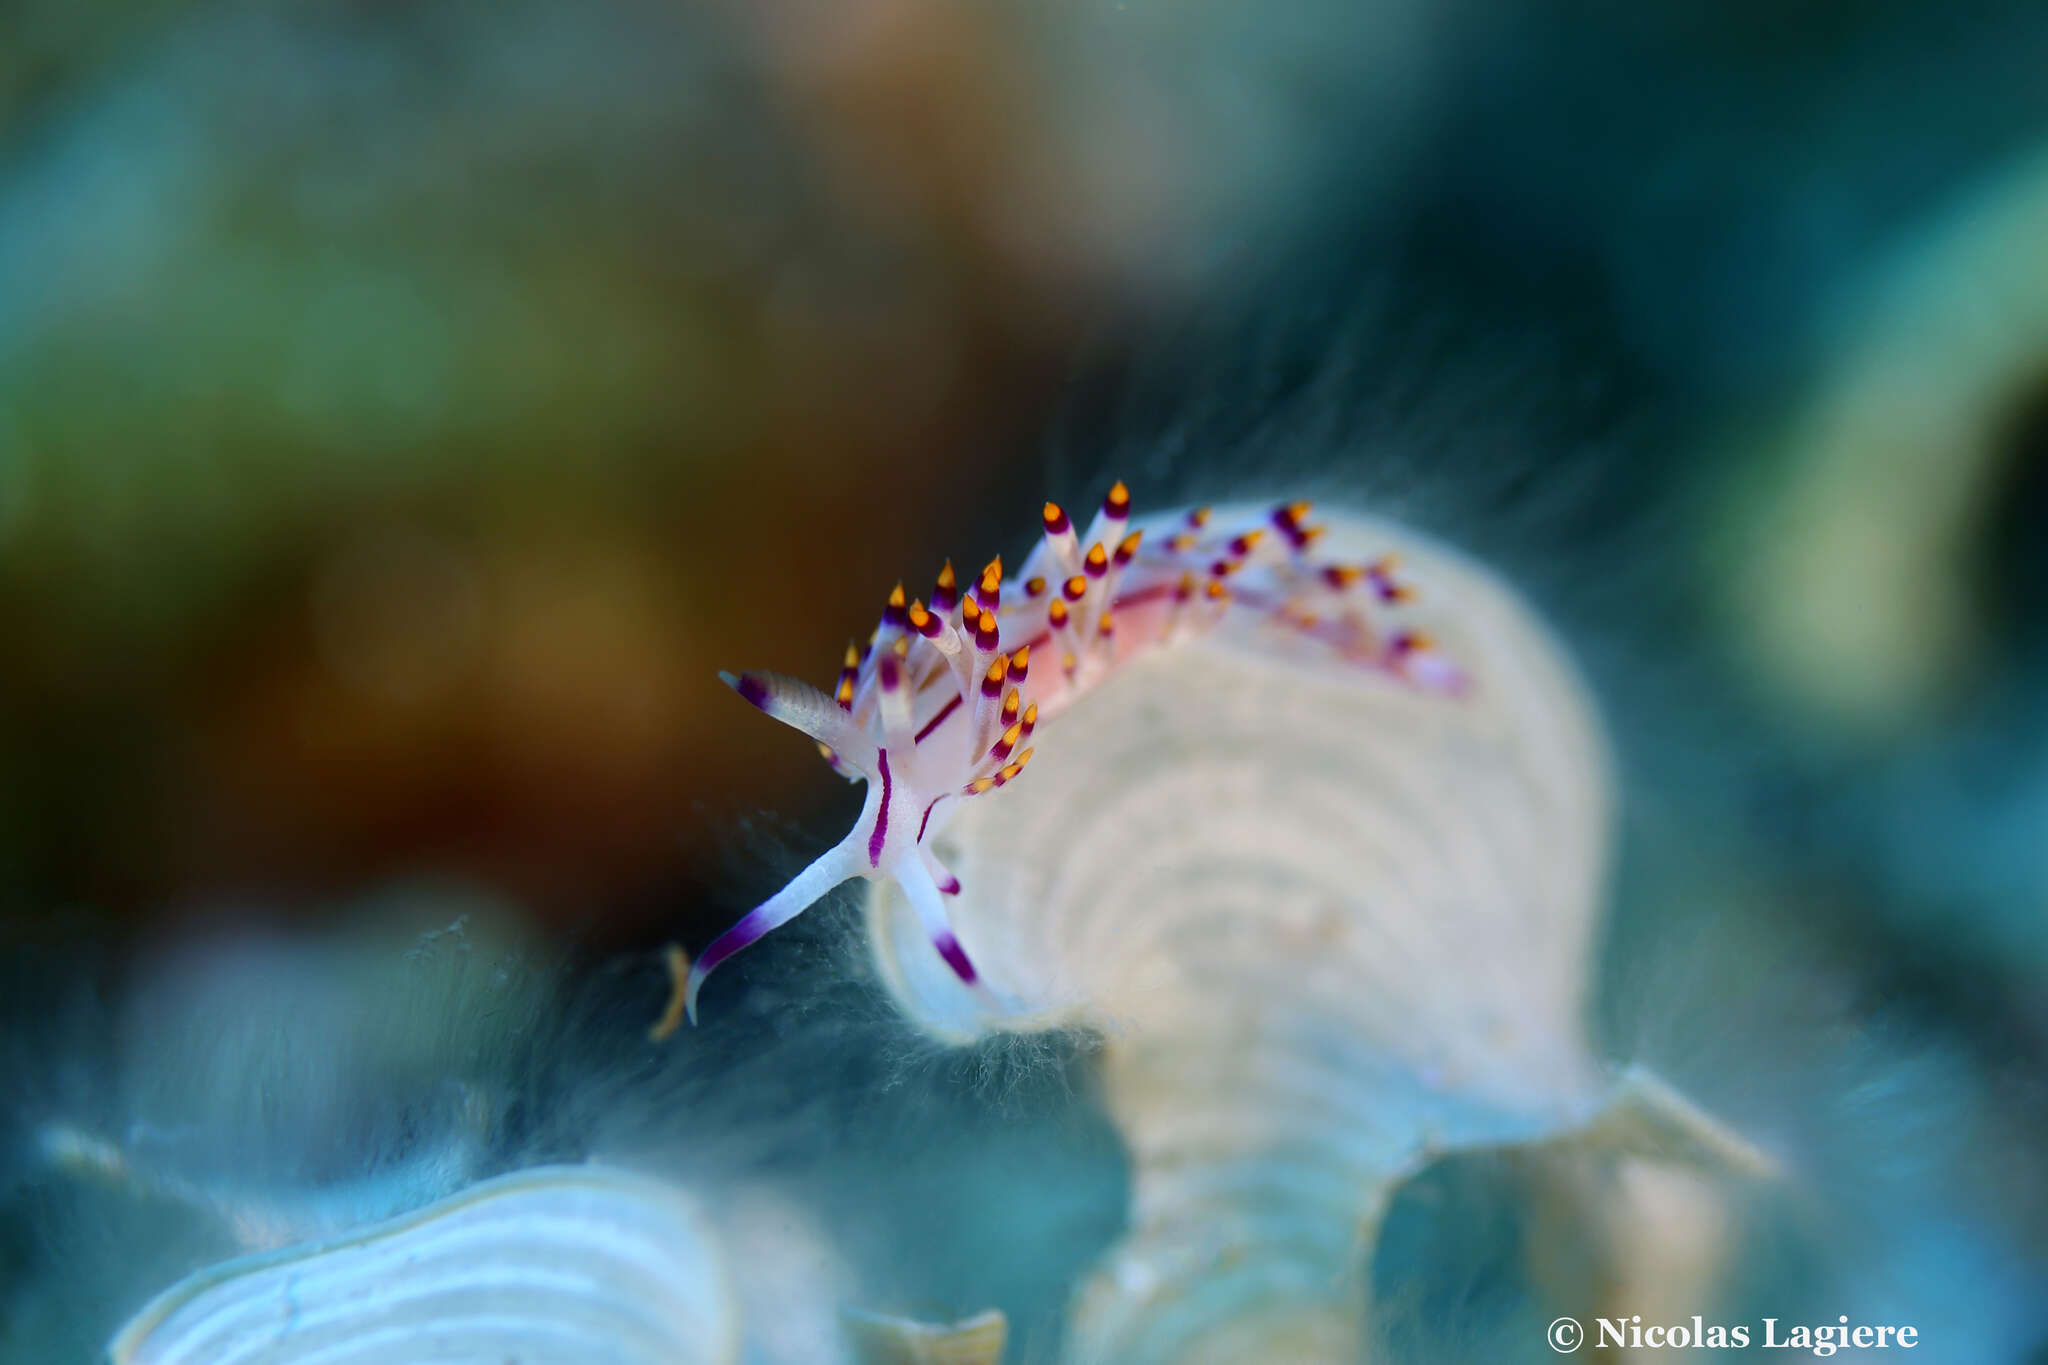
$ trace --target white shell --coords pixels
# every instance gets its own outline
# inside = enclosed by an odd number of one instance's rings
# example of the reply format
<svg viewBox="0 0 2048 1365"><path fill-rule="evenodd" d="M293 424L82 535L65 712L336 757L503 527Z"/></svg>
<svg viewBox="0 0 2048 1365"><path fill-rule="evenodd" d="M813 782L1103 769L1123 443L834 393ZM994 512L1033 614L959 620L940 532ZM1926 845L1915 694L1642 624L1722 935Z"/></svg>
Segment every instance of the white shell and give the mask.
<svg viewBox="0 0 2048 1365"><path fill-rule="evenodd" d="M1586 1122L1606 1090L1581 1026L1611 816L1607 758L1588 697L1549 635L1499 582L1456 555L1387 523L1335 516L1325 543L1337 559L1397 552L1421 599L1402 619L1427 631L1473 681L1468 696L1448 698L1321 656L1308 643L1247 610L1194 641L1135 658L1041 731L1035 767L996 799L969 802L939 840L939 855L964 884L953 923L992 994L969 993L938 962L900 895L879 885L867 910L880 972L904 1011L936 1035L957 1041L1000 1030L1079 1027L1100 1031L1106 1101L1132 1153L1135 1186L1128 1233L1075 1301L1069 1354L1086 1361L1356 1359L1362 1349L1369 1259L1390 1187L1440 1149L1536 1139ZM1215 516L1258 524L1255 509L1220 509Z"/></svg>
<svg viewBox="0 0 2048 1365"><path fill-rule="evenodd" d="M411 1365L424 1359L454 1365L725 1365L738 1357L738 1326L717 1244L693 1201L671 1184L614 1169L556 1165L489 1180L417 1212L328 1241L235 1261L196 1273L159 1296L123 1329L108 1348L113 1365Z"/></svg>

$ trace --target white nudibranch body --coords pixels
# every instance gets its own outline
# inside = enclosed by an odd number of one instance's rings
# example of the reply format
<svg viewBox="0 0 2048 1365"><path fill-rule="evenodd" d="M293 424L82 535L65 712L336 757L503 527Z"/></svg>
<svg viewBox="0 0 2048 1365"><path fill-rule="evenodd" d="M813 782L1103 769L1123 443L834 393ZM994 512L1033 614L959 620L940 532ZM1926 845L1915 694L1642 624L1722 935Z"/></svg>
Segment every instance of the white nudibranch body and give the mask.
<svg viewBox="0 0 2048 1365"><path fill-rule="evenodd" d="M1201 509L1150 527L1133 528L1129 493L1119 481L1083 536L1056 503L1043 508L1043 536L1016 577L1006 580L998 556L962 597L950 562L938 577L928 605L895 588L867 645L849 645L832 695L793 679L767 673L722 674L745 701L813 738L834 770L868 785L863 811L849 835L711 944L690 967L684 1005L693 1023L700 986L712 969L851 878L888 879L900 888L936 954L959 981L986 999L991 994L955 930L950 903L962 887L933 851L933 840L965 803L1004 787L1026 768L1036 728L1135 660L1203 634L1229 618L1254 618L1339 662L1448 699L1463 691L1466 677L1419 632L1400 627L1397 610L1412 596L1391 554L1350 561L1325 554L1307 503L1285 503L1260 516L1222 520Z"/></svg>

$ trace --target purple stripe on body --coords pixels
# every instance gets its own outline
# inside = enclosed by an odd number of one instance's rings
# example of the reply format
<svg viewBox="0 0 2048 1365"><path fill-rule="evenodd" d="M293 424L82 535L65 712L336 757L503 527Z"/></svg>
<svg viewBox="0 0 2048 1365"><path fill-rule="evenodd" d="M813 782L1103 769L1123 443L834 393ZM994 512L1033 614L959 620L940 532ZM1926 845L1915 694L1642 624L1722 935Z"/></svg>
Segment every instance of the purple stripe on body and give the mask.
<svg viewBox="0 0 2048 1365"><path fill-rule="evenodd" d="M769 698L768 688L758 679L750 674L742 674L737 679L734 685L739 696L748 703L760 709L766 709Z"/></svg>
<svg viewBox="0 0 2048 1365"><path fill-rule="evenodd" d="M914 736L914 742L920 743L951 715L961 704L961 698L956 695L945 704Z"/></svg>
<svg viewBox="0 0 2048 1365"><path fill-rule="evenodd" d="M927 807L921 820L916 842L921 843L923 842L932 812L940 800L944 799L943 794L933 800Z"/></svg>
<svg viewBox="0 0 2048 1365"><path fill-rule="evenodd" d="M877 819L868 844L871 867L878 867L880 855L885 844L892 791L892 780L886 748L879 751L878 767L882 783L882 790Z"/></svg>

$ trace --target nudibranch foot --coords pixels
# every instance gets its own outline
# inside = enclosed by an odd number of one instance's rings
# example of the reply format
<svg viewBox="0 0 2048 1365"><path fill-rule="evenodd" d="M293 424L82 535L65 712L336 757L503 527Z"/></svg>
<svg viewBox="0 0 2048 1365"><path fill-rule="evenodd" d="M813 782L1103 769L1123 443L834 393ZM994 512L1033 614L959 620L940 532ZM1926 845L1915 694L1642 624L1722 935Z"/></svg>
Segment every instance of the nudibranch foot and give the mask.
<svg viewBox="0 0 2048 1365"><path fill-rule="evenodd" d="M832 693L771 673L720 674L745 701L813 739L834 770L869 787L861 818L846 839L710 945L691 967L686 1010L694 1023L696 992L715 965L793 917L844 879L897 880L936 953L969 988L988 989L961 943L947 903L961 885L933 856L928 843L966 801L990 794L1019 777L1031 759L1034 728L1133 658L1205 632L1234 611L1247 611L1344 662L1391 676L1422 691L1455 695L1465 691L1465 677L1418 631L1394 628L1384 617L1414 596L1390 555L1362 565L1336 561L1319 550L1324 528L1307 524L1308 503L1285 503L1251 524L1215 525L1205 508L1151 529L1131 527L1131 497L1121 481L1110 490L1084 536L1059 504L1045 503L1042 535L1017 578L1006 583L1001 558L992 559L962 594L951 563L939 574L928 604L895 586L865 646L849 644Z"/></svg>

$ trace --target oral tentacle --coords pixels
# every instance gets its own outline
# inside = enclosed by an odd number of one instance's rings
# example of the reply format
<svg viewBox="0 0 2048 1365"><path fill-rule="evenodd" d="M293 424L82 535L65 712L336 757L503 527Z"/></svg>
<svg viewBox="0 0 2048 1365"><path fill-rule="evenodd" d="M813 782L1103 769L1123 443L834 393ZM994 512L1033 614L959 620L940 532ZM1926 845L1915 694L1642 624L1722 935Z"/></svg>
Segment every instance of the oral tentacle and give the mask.
<svg viewBox="0 0 2048 1365"><path fill-rule="evenodd" d="M933 947L961 981L971 987L979 983L979 974L954 933L938 882L929 865L921 858L907 860L895 869L895 876Z"/></svg>
<svg viewBox="0 0 2048 1365"><path fill-rule="evenodd" d="M941 895L952 896L959 894L961 887L958 877L946 868L927 845L920 843L917 847L917 855L924 868Z"/></svg>
<svg viewBox="0 0 2048 1365"><path fill-rule="evenodd" d="M791 920L841 883L865 873L866 867L863 833L867 822L863 820L843 842L824 853L780 890L715 939L691 965L684 990L684 1013L693 1026L697 1021L697 999L703 984L711 971L734 954Z"/></svg>

